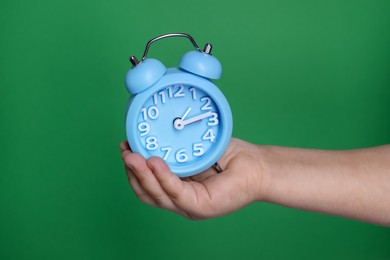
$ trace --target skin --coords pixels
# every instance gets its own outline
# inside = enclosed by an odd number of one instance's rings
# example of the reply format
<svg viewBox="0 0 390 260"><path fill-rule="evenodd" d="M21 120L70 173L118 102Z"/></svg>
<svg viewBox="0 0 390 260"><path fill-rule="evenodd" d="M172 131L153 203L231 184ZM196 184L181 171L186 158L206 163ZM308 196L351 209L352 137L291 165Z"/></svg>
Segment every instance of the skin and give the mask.
<svg viewBox="0 0 390 260"><path fill-rule="evenodd" d="M169 168L162 159L155 157L146 160L141 155L131 152L127 142L120 143L125 169L131 186L137 197L143 202L152 206L172 211L185 217L194 220L213 218L231 213L253 202L267 202L305 210L340 216L390 227L390 145L363 149L339 151L332 151L256 145L233 137L226 152L218 162L224 172L217 174L213 168L192 177L181 179L171 172Z"/></svg>

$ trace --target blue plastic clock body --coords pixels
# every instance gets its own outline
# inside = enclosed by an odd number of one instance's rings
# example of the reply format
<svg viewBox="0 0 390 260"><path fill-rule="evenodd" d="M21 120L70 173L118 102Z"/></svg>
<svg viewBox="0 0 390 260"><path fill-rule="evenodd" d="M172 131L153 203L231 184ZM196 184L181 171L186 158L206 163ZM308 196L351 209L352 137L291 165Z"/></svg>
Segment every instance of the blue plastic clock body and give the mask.
<svg viewBox="0 0 390 260"><path fill-rule="evenodd" d="M146 59L129 71L126 77L126 86L132 95L127 104L126 121L126 132L129 144L132 150L147 158L154 156L161 157L175 174L181 177L191 176L202 172L214 165L224 153L230 142L232 131L232 115L228 102L220 90L209 78L219 78L221 74L221 67L219 61L211 55L198 51L190 51L184 55L179 64L179 68L172 68L166 69L162 63L155 59Z"/></svg>

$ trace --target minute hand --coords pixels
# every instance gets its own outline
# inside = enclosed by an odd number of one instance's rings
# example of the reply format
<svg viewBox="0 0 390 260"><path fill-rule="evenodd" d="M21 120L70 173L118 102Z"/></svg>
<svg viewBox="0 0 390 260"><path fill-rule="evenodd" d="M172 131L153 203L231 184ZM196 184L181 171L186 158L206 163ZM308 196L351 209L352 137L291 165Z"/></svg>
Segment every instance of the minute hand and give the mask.
<svg viewBox="0 0 390 260"><path fill-rule="evenodd" d="M201 114L199 115L186 120L182 121L182 125L184 126L195 122L211 116L212 114L212 112L207 112L203 114Z"/></svg>

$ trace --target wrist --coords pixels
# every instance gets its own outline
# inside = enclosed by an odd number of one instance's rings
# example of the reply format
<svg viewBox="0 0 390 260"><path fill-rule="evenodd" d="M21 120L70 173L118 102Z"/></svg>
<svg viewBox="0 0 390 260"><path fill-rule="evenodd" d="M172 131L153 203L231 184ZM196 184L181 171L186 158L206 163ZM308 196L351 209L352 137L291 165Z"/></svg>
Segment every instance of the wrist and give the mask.
<svg viewBox="0 0 390 260"><path fill-rule="evenodd" d="M272 179L272 175L274 171L275 165L272 159L272 146L268 146L258 145L257 148L258 151L257 156L257 161L259 165L259 169L260 169L254 182L256 187L255 188L256 191L255 200L259 202L269 202L270 198L272 185L271 186Z"/></svg>
<svg viewBox="0 0 390 260"><path fill-rule="evenodd" d="M240 174L240 190L247 195L245 199L245 203L249 203L257 201L267 201L270 196L271 179L272 171L271 156L273 148L272 146L268 146L256 145L236 138L232 138L230 149L226 156L226 161L233 161L233 158L240 162L238 171Z"/></svg>

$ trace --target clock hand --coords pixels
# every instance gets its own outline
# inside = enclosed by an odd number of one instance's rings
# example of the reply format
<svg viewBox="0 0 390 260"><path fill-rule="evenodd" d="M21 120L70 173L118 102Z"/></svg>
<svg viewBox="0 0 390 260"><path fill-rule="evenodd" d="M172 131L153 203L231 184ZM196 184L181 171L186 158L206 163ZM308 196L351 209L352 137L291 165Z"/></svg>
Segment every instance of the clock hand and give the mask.
<svg viewBox="0 0 390 260"><path fill-rule="evenodd" d="M212 114L212 112L207 112L205 113L204 113L200 115L196 116L186 120L183 120L182 123L183 126L199 121L203 119L211 116Z"/></svg>
<svg viewBox="0 0 390 260"><path fill-rule="evenodd" d="M199 121L212 115L212 112L208 112L204 113L186 120L180 119L182 118L176 118L173 123L173 125L176 130L182 130L186 125ZM183 117L183 119L188 113L191 108L189 108Z"/></svg>
<svg viewBox="0 0 390 260"><path fill-rule="evenodd" d="M188 109L182 117L181 120L184 120L185 118L191 110L191 107L188 108Z"/></svg>

